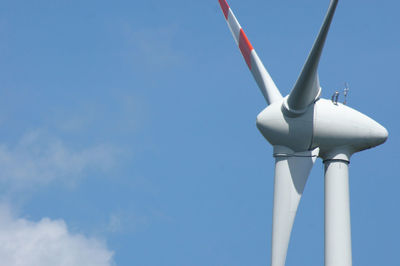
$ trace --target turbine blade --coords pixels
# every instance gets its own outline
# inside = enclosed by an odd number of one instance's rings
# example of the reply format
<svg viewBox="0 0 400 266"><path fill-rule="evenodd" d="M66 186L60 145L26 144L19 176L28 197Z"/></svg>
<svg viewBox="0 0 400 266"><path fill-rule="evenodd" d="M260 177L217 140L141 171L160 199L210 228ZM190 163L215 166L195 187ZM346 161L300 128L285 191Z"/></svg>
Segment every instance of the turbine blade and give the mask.
<svg viewBox="0 0 400 266"><path fill-rule="evenodd" d="M250 70L262 93L268 104L270 104L279 100L283 98L276 86L254 49L244 32L232 11L229 6L226 0L219 0L220 5L226 20L229 28L233 36L235 41L239 48Z"/></svg>
<svg viewBox="0 0 400 266"><path fill-rule="evenodd" d="M288 97L287 102L287 107L291 110L297 111L301 112L316 99L317 99L320 94L320 90L321 90L317 71L320 58L323 48L329 29L338 1L339 0L331 0L328 10L321 28L308 57L304 65L300 75L297 80L291 92Z"/></svg>
<svg viewBox="0 0 400 266"><path fill-rule="evenodd" d="M319 147L312 151L298 152L294 152L289 148L281 146L274 146L275 167L274 188L273 223L272 226L272 239L271 266L284 266L289 242L293 224L297 210L308 176L319 153Z"/></svg>

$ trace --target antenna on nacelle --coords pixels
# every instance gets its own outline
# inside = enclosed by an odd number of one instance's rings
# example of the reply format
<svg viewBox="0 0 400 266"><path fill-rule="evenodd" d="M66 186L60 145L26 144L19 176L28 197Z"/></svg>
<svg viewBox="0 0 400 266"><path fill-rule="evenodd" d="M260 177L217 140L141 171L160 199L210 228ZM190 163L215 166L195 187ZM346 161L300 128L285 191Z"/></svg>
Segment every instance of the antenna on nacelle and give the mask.
<svg viewBox="0 0 400 266"><path fill-rule="evenodd" d="M344 95L344 100L343 104L346 105L347 101L347 95L349 91L349 87L347 82L345 82L345 87L343 91Z"/></svg>
<svg viewBox="0 0 400 266"><path fill-rule="evenodd" d="M335 91L331 98L332 104L333 102L336 106L337 105L339 94L340 94L339 91Z"/></svg>

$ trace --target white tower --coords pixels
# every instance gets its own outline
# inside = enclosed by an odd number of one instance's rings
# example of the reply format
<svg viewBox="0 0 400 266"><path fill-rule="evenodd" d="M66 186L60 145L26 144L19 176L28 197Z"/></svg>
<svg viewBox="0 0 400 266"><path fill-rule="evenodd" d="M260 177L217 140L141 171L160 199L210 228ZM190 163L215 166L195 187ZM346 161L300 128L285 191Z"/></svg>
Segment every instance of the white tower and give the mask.
<svg viewBox="0 0 400 266"><path fill-rule="evenodd" d="M349 182L348 165L352 154L384 143L388 136L387 130L375 121L361 113L345 105L320 98L321 90L317 71L320 57L337 4L339 0L331 0L326 16L314 44L299 76L290 94L283 98L245 34L229 6L225 0L219 0L225 18L236 42L250 70L269 106L264 109L257 117L257 128L273 147L275 160L274 195L271 261L271 266L284 266L291 232L298 205L311 169L317 157L322 158L325 168L325 266L352 266L349 196Z"/></svg>

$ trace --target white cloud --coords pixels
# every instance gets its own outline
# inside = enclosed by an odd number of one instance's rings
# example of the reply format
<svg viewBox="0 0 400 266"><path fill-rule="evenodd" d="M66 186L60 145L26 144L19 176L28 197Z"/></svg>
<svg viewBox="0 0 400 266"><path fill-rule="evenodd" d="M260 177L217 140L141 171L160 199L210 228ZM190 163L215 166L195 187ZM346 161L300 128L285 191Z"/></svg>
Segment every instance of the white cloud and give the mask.
<svg viewBox="0 0 400 266"><path fill-rule="evenodd" d="M176 37L178 33L177 27L172 25L155 28L149 28L132 30L128 28L128 33L134 46L134 54L135 64L140 68L147 67L151 70L158 69L164 69L175 66L183 62L183 53L179 49L179 44L176 43Z"/></svg>
<svg viewBox="0 0 400 266"><path fill-rule="evenodd" d="M107 266L114 265L113 260L113 252L108 249L103 241L95 238L89 238L81 234L73 234L69 232L64 220L53 220L44 218L37 222L26 220L28 219L16 218L12 215L7 207L1 206L0 211L0 266L29 266L33 265L44 266Z"/></svg>
<svg viewBox="0 0 400 266"><path fill-rule="evenodd" d="M52 220L48 218L44 218L39 221L33 221L12 215L8 206L14 206L13 201L20 201L29 194L29 190L34 190L39 187L57 181L73 185L80 177L110 170L115 164L120 154L119 150L113 146L103 144L80 147L70 145L65 141L44 130L35 130L25 134L13 144L9 143L0 144L0 194L1 200L0 205L0 266L23 266L27 265L50 266L108 266L113 265L113 252L109 250L104 242L95 238L89 238L82 234L74 234L69 231L66 224L63 220ZM10 200L10 205L2 203Z"/></svg>
<svg viewBox="0 0 400 266"><path fill-rule="evenodd" d="M32 187L32 185L45 184L58 179L63 179L69 181L73 180L90 170L97 170L104 171L110 168L115 162L115 158L118 152L114 147L105 145L98 145L90 147L78 149L73 149L69 147L61 140L43 131L37 130L25 134L16 144L12 145L0 144L0 182L15 187Z"/></svg>
<svg viewBox="0 0 400 266"><path fill-rule="evenodd" d="M149 223L149 219L148 215L142 214L138 212L127 211L119 210L119 211L112 213L109 217L108 225L106 227L106 231L113 233L128 233L136 231L143 227L146 227Z"/></svg>

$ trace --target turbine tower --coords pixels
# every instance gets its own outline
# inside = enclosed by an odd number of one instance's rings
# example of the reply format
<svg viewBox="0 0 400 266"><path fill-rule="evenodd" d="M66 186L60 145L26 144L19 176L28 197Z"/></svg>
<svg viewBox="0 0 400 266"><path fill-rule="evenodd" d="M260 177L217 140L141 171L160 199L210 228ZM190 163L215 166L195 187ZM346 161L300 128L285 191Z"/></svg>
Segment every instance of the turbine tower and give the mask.
<svg viewBox="0 0 400 266"><path fill-rule="evenodd" d="M257 116L256 125L261 133L273 147L273 154L275 162L272 239L271 266L284 266L291 232L298 206L310 171L318 157L322 159L325 167L325 266L348 266L352 265L348 166L351 155L357 152L377 146L385 142L388 136L387 130L372 119L361 113L345 105L325 99L320 98L321 90L318 75L318 64L338 0L331 0L328 10L317 37L299 76L289 95L283 98L241 27L226 0L219 0L226 21L250 71L269 105Z"/></svg>

